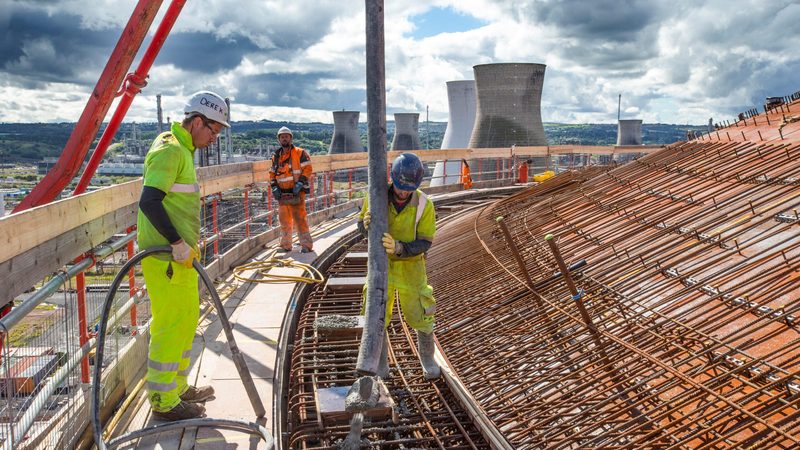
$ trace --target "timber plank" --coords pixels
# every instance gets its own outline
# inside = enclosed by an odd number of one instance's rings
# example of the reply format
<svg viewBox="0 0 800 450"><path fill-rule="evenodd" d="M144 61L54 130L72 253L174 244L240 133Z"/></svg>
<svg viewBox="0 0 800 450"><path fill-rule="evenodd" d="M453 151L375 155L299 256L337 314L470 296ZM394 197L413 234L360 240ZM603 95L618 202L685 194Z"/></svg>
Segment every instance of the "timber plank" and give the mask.
<svg viewBox="0 0 800 450"><path fill-rule="evenodd" d="M217 178L221 178L242 173L252 173L252 162L243 162L241 163L233 163L229 164L200 167L196 169L199 182Z"/></svg>
<svg viewBox="0 0 800 450"><path fill-rule="evenodd" d="M123 207L137 203L141 190L141 180L135 180L130 182L95 191L34 208L0 219L0 261L6 261L64 233L64 230L71 230Z"/></svg>
<svg viewBox="0 0 800 450"><path fill-rule="evenodd" d="M15 256L7 260L0 262L0 291L2 295L0 303L4 304L23 292L48 275L57 271L83 253L110 238L116 233L136 223L137 204L130 204L124 207L88 222L31 248L24 253Z"/></svg>
<svg viewBox="0 0 800 450"><path fill-rule="evenodd" d="M222 178L216 178L211 180L207 180L201 183L201 197L235 188L241 188L254 182L254 178L251 172L246 173L239 173L226 176Z"/></svg>

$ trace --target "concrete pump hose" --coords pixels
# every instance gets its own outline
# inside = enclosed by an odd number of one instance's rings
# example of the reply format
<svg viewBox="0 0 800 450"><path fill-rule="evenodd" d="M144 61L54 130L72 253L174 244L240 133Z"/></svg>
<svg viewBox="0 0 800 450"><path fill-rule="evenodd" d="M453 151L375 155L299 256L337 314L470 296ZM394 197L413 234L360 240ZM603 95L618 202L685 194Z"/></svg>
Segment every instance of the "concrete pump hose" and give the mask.
<svg viewBox="0 0 800 450"><path fill-rule="evenodd" d="M123 279L133 267L146 257L161 253L171 254L172 250L171 246L162 246L144 250L136 254L125 263L115 277L110 286L103 305L97 340L97 346L92 383L91 417L94 437L98 450L107 450L127 441L147 435L159 433L169 429L184 428L196 426L203 426L235 430L259 435L267 443L267 449L272 449L274 445L274 440L267 430L262 426L256 423L237 420L203 418L178 421L154 426L123 435L106 443L103 439L103 427L100 416L100 384L107 326L114 298ZM252 378L244 366L244 373L237 364L241 376L257 416L262 417L266 414L252 382ZM193 265L214 300L215 307L221 310L221 302L213 284L203 267L198 261L194 260ZM224 311L220 311L220 318L223 323L230 344L235 347L229 324L224 316ZM241 356L237 349L232 348L233 356Z"/></svg>

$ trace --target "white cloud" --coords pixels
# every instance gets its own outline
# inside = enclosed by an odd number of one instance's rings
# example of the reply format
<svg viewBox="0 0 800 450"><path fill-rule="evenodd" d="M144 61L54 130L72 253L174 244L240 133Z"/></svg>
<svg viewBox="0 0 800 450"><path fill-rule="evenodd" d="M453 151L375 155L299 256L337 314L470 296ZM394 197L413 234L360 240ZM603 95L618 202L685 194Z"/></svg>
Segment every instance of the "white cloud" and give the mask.
<svg viewBox="0 0 800 450"><path fill-rule="evenodd" d="M715 0L698 4L687 0L641 1L451 0L387 1L385 22L387 111L424 112L428 104L432 121L448 118L445 81L472 78L472 65L497 62L531 62L548 64L541 107L544 121L609 122L616 120L617 95L623 93L623 111L649 122L705 123L710 116L721 119L759 104L766 95L786 95L798 89L794 73L800 69L800 59L794 47L799 36L800 6L797 1ZM184 97L201 88L215 89L237 101L235 118L332 121L329 110L345 108L365 111L364 8L361 2L302 0L288 3L275 0L198 0L187 3L150 74L149 85L135 102L128 116L133 121L154 120L154 94L162 92L164 104L179 112ZM12 97L21 112L0 112L0 121L43 121L76 120L135 3L131 0L64 0L56 2L13 2L0 16L13 35L2 49L0 81L5 98ZM433 8L447 9L482 20L477 28L414 39L415 21ZM67 100L56 91L65 88L84 94ZM8 110L9 100L0 100L0 111Z"/></svg>

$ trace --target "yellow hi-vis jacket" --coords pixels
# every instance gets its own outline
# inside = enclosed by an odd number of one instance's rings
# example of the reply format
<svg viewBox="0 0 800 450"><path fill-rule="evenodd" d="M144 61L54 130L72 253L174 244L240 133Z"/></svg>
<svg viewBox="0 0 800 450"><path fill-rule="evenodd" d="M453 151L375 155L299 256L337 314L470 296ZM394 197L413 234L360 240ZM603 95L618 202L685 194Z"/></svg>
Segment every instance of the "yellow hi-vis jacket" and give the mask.
<svg viewBox="0 0 800 450"><path fill-rule="evenodd" d="M409 257L402 257L395 255L388 255L388 295L385 325L390 324L395 297L399 299L402 312L407 324L417 330L427 333L432 332L435 324L435 301L432 288L427 282L425 255L421 254ZM388 232L396 241L409 242L419 239L424 239L432 242L435 234L435 214L433 204L421 190L415 190L410 201L399 213L390 202L388 209ZM365 199L360 216L362 221L369 208L368 199Z"/></svg>

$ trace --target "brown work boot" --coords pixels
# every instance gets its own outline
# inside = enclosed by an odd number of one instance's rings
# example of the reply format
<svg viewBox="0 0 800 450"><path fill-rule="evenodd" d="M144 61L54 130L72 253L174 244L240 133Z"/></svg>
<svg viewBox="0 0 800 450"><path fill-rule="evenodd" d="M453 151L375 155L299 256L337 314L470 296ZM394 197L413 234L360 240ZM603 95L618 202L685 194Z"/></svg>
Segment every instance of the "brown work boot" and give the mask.
<svg viewBox="0 0 800 450"><path fill-rule="evenodd" d="M215 392L213 386L202 386L198 387L190 386L184 393L180 395L180 399L184 402L191 403L199 403L213 398Z"/></svg>
<svg viewBox="0 0 800 450"><path fill-rule="evenodd" d="M182 401L180 403L168 411L164 412L153 411L153 416L158 419L164 421L176 421L205 417L205 407L201 405Z"/></svg>
<svg viewBox="0 0 800 450"><path fill-rule="evenodd" d="M301 253L309 253L313 252L313 249L305 247L303 247L301 251Z"/></svg>

